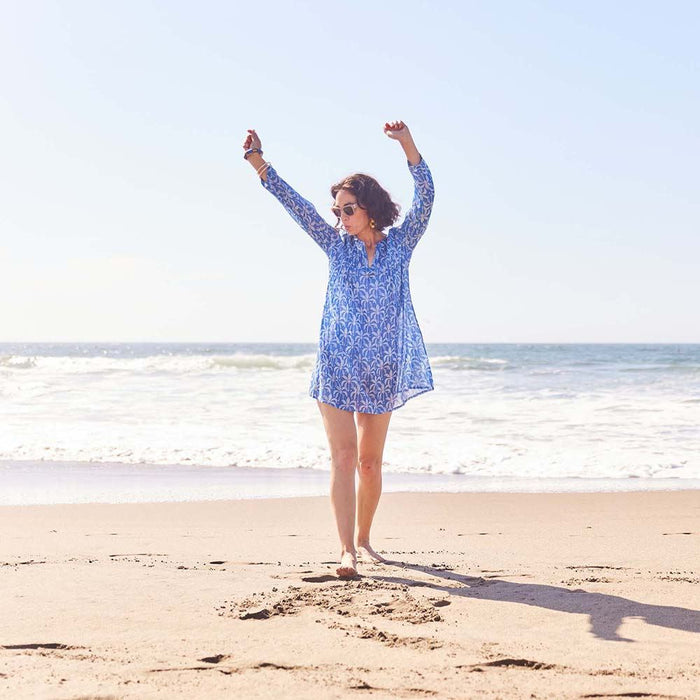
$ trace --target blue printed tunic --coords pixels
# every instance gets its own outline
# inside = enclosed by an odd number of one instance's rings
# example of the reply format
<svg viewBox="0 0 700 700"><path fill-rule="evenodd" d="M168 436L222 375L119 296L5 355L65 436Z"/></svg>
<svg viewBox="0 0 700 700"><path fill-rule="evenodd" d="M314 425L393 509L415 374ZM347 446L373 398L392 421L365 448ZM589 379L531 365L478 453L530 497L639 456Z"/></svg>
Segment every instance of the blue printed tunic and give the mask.
<svg viewBox="0 0 700 700"><path fill-rule="evenodd" d="M261 182L281 203L294 219L324 251L329 259L329 278L320 331L320 341L309 394L318 400L344 410L378 414L398 409L410 398L433 389L433 379L424 343L411 300L408 269L413 250L426 229L433 204L434 188L430 170L422 158L416 166L409 166L415 185L412 206L400 226L390 228L387 237L377 243L373 260L370 266L364 243L356 237L334 228L319 215L315 208L284 181L271 166L267 170L267 178Z"/></svg>

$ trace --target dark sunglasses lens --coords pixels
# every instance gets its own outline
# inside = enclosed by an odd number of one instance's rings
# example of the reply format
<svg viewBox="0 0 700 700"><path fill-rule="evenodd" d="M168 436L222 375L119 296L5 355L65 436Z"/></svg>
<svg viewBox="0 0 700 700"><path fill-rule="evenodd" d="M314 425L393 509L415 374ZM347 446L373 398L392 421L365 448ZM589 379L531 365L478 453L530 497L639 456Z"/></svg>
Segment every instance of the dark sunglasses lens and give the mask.
<svg viewBox="0 0 700 700"><path fill-rule="evenodd" d="M330 208L332 212L337 218L341 218L341 213L343 213L347 216L352 216L355 211L354 207L351 205L346 205L341 208L334 206Z"/></svg>

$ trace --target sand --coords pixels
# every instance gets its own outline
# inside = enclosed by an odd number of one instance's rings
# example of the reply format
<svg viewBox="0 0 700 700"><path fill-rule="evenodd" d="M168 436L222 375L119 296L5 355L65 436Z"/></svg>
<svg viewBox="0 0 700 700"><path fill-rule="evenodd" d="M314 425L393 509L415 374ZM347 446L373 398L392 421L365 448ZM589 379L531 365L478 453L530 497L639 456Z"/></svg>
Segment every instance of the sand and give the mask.
<svg viewBox="0 0 700 700"><path fill-rule="evenodd" d="M345 581L335 577L339 549L328 498L311 498L154 504L26 506L0 508L0 697L15 698L412 698L573 698L618 697L700 698L700 491L576 494L384 494L375 520L373 545L392 560L388 564L360 563L360 577Z"/></svg>

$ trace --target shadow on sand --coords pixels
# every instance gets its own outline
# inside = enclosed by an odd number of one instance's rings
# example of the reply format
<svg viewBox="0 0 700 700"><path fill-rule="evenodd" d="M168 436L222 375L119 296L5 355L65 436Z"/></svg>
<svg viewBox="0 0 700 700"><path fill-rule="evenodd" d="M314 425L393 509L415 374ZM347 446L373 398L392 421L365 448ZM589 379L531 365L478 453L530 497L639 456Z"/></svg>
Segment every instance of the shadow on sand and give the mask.
<svg viewBox="0 0 700 700"><path fill-rule="evenodd" d="M529 605L564 612L587 615L589 620L589 631L597 638L613 641L631 642L636 641L618 635L617 631L625 618L643 619L650 624L689 632L700 633L700 611L686 608L646 604L618 596L578 589L573 590L550 585L514 582L493 578L472 577L433 567L404 562L387 560L384 566L395 566L403 570L410 569L461 585L444 585L398 576L371 575L366 578L414 586L425 587L452 595L498 601L504 601Z"/></svg>

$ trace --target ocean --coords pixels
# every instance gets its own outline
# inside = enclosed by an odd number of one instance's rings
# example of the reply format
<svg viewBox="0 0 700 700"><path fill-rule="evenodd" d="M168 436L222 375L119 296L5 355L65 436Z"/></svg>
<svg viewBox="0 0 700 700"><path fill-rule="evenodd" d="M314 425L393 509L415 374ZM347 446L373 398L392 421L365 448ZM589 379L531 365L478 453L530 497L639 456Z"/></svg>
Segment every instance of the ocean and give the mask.
<svg viewBox="0 0 700 700"><path fill-rule="evenodd" d="M157 501L327 494L329 463L326 439L316 402L307 395L316 349L315 344L253 343L0 343L0 504ZM601 491L606 490L700 488L700 344L428 344L436 390L414 398L392 415L384 457L385 490Z"/></svg>

